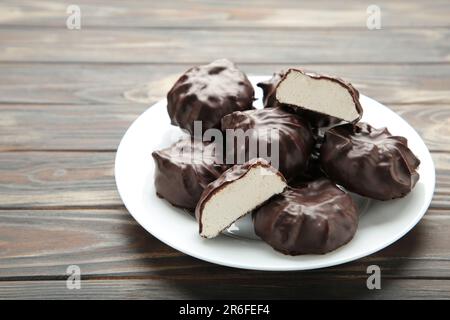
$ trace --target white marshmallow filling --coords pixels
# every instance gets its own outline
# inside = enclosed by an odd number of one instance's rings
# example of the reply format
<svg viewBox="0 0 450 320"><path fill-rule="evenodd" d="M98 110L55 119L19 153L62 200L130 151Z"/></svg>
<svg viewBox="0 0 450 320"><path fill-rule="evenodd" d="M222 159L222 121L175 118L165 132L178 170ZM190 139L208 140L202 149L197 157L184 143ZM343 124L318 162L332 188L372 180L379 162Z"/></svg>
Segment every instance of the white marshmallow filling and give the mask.
<svg viewBox="0 0 450 320"><path fill-rule="evenodd" d="M349 90L335 81L325 78L316 78L306 75L299 71L291 70L280 83L276 91L276 98L280 103L294 105L309 110L332 116L350 122L356 120L359 116L355 102Z"/></svg>
<svg viewBox="0 0 450 320"><path fill-rule="evenodd" d="M201 216L201 221L202 227L201 232L201 236L211 238L216 236L238 219L251 211L266 201L274 195L283 192L286 186L286 182L277 174L262 166L256 166L251 168L244 176L226 185L211 196L204 204Z"/></svg>

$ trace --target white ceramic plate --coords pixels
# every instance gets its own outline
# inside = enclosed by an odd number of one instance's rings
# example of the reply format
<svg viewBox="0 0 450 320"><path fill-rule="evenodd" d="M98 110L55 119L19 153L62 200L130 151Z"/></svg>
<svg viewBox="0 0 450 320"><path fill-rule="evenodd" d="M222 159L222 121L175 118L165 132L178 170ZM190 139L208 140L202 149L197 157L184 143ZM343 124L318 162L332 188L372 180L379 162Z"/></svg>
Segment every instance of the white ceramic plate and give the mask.
<svg viewBox="0 0 450 320"><path fill-rule="evenodd" d="M412 192L404 198L385 202L373 201L358 201L362 209L358 230L354 238L351 242L335 251L324 255L306 255L293 257L280 254L254 236L249 218L244 218L228 229L228 235L224 234L214 239L204 239L199 236L197 222L182 210L177 209L156 196L154 186L154 163L151 155L152 151L166 147L183 135L179 128L171 126L166 109L166 101L162 100L151 107L134 122L123 137L117 152L115 167L115 174L118 190L125 205L133 217L152 235L175 249L197 258L217 264L246 269L282 271L316 269L341 264L369 255L388 246L402 237L417 224L426 211L431 201L435 184L435 169L430 153L421 138L411 126L399 116L385 106L361 94L360 101L364 109L363 120L377 127L387 126L392 134L405 136L408 140L411 149L422 162L419 169L420 179ZM260 88L254 87L258 99L255 103L255 107L262 107ZM267 79L269 76L254 76L249 78L255 86L257 82Z"/></svg>

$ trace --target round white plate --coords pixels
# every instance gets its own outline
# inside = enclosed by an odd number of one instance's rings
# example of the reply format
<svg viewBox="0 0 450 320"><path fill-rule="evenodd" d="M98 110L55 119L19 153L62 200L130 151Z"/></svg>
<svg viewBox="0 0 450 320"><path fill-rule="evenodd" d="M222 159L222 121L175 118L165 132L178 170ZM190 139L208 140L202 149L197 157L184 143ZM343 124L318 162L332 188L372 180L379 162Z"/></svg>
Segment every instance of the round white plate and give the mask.
<svg viewBox="0 0 450 320"><path fill-rule="evenodd" d="M152 151L166 147L183 135L180 129L171 125L166 109L166 101L162 100L151 107L135 120L122 139L117 152L115 166L115 174L118 190L125 205L133 217L152 235L175 249L197 258L217 264L245 269L283 271L292 270L303 270L327 267L344 263L369 255L384 248L399 239L415 226L425 213L431 201L435 184L435 169L430 153L421 138L411 126L398 115L385 106L361 94L360 101L364 109L363 120L376 127L386 126L392 134L406 136L411 149L422 162L419 169L420 179L412 192L404 198L385 202L374 201L362 202L364 212L360 217L358 230L353 240L339 249L324 255L305 255L293 257L284 255L275 251L268 245L252 236L251 223L248 218L238 222L229 229L229 235L224 234L212 239L204 239L199 236L197 222L182 210L177 209L156 196L154 186L154 163L151 155ZM255 86L258 81L266 80L269 76L254 76L249 78ZM262 107L260 89L255 87L257 99L255 107Z"/></svg>

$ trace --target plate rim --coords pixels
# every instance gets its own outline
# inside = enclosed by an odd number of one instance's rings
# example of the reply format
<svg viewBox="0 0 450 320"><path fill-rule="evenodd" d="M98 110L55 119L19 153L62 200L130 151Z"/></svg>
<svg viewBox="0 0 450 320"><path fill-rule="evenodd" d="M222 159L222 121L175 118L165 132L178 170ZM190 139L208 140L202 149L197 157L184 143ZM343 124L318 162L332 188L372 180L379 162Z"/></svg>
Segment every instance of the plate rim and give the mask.
<svg viewBox="0 0 450 320"><path fill-rule="evenodd" d="M325 260L317 263L314 267L297 265L278 266L275 268L265 268L259 267L256 262L254 265L244 265L230 261L218 261L206 255L180 247L176 242L173 242L161 237L158 233L153 231L147 224L141 223L130 207L126 202L124 198L122 188L118 176L118 160L121 154L121 149L131 129L138 120L146 113L158 105L167 103L166 99L162 99L151 105L132 122L122 137L116 152L114 168L115 183L120 197L129 214L134 218L137 223L153 236L160 241L180 252L201 260L211 263L244 270L275 271L301 271L319 269L340 265L363 258L381 250L391 245L399 240L413 229L423 217L427 211L432 200L435 188L436 179L435 166L429 150L422 138L410 124L398 114L383 104L360 93L360 99L366 99L370 100L385 107L385 109L404 121L416 135L425 146L432 170L432 176L428 177L432 181L431 190L426 194L430 194L424 200L422 210L411 223L400 232L393 236L391 240L362 253L344 258L331 260L332 261ZM254 78L271 77L268 75L252 75L248 79ZM231 241L244 241L244 239L234 239L230 237ZM269 245L266 250L273 250Z"/></svg>

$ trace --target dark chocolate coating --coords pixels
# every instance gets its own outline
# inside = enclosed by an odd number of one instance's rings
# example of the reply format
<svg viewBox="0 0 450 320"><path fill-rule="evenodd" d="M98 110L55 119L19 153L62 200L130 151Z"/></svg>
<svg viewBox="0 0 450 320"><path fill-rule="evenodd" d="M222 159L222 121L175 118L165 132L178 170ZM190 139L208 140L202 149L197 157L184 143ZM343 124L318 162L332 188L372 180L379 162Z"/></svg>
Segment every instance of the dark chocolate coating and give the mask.
<svg viewBox="0 0 450 320"><path fill-rule="evenodd" d="M283 175L277 170L270 165L265 159L259 158L255 158L243 164L238 164L233 166L224 172L214 181L207 186L204 190L199 201L195 210L195 214L196 218L199 223L199 234L202 230L201 216L203 212L203 209L206 203L216 192L220 192L225 186L234 182L240 179L246 175L252 168L257 167L262 167L267 169L273 173L279 176L282 180L286 181Z"/></svg>
<svg viewBox="0 0 450 320"><path fill-rule="evenodd" d="M319 130L323 128L329 127L337 124L341 122L341 120L337 118L297 107L293 107L285 104L282 104L276 100L276 88L281 79L286 75L286 71L282 70L281 71L274 73L272 77L265 81L258 83L257 86L261 88L263 92L263 104L265 108L283 107L290 110L292 112L297 113L301 117L306 119L310 123L311 127L316 135L320 135Z"/></svg>
<svg viewBox="0 0 450 320"><path fill-rule="evenodd" d="M358 223L358 215L356 206L352 200L351 196L326 179L320 179L309 183L299 188L288 188L282 193L273 197L265 204L255 211L253 216L255 233L276 250L289 255L312 254L323 254L334 250L350 241L356 232Z"/></svg>
<svg viewBox="0 0 450 320"><path fill-rule="evenodd" d="M261 88L263 92L263 104L265 108L277 107L279 106L279 102L275 99L276 88L279 82L284 76L286 72L284 70L280 70L280 71L273 74L271 78L265 81L261 82L260 82L256 85Z"/></svg>
<svg viewBox="0 0 450 320"><path fill-rule="evenodd" d="M304 184L304 183L316 180L320 178L326 177L324 172L321 170L320 159L320 155L319 151L321 145L316 143L307 164L306 168L303 172L290 182L290 185L295 187Z"/></svg>
<svg viewBox="0 0 450 320"><path fill-rule="evenodd" d="M300 116L303 117L309 121L313 129L314 135L322 137L325 131L330 128L343 122L343 121L335 117L319 113L304 109L298 108L294 111Z"/></svg>
<svg viewBox="0 0 450 320"><path fill-rule="evenodd" d="M361 195L380 200L388 200L402 197L409 193L419 179L419 175L416 170L420 162L408 147L406 138L398 136L392 136L386 128L377 129L365 123L360 123L356 125L349 124L337 126L327 131L325 135L325 140L321 147L321 166L328 177L348 190Z"/></svg>
<svg viewBox="0 0 450 320"><path fill-rule="evenodd" d="M223 162L219 154L215 155L213 143L207 143L189 138L186 138L177 142L170 147L159 151L155 151L152 153L155 163L155 187L158 196L163 198L175 206L193 211L194 210L201 195L206 186L220 176L228 167Z"/></svg>
<svg viewBox="0 0 450 320"><path fill-rule="evenodd" d="M285 111L280 108L269 108L265 109L253 110L241 112L235 112L222 118L222 130L233 129L241 129L249 134L246 136L245 143L238 145L237 141L233 141L226 136L226 152L235 155L234 160L240 159L236 155L241 154L245 156L245 161L250 160L250 149L248 145L260 143L267 146L267 150L270 151L272 147L271 137L264 133L272 129L277 130L278 134L279 156L279 169L288 181L290 180L303 172L306 168L314 143L314 139L308 123L296 115ZM258 152L257 157L263 157L264 155ZM250 132L246 130L254 129ZM270 161L270 156L266 159Z"/></svg>
<svg viewBox="0 0 450 320"><path fill-rule="evenodd" d="M167 95L167 108L172 124L187 130L192 136L194 133L194 121L202 121L202 126L203 132L210 128L216 128L220 127L220 120L225 115L237 111L241 111L251 109L254 98L254 89L245 74L235 67L233 63L225 59L219 59L207 65L194 67L186 71L176 82Z"/></svg>

